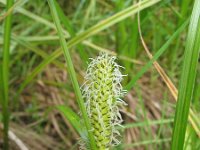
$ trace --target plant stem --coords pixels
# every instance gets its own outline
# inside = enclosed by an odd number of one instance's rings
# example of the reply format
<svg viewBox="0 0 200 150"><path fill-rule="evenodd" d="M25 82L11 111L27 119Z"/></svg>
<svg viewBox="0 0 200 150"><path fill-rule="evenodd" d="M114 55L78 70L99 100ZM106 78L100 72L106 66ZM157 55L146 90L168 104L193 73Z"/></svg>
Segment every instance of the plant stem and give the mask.
<svg viewBox="0 0 200 150"><path fill-rule="evenodd" d="M68 67L68 71L70 75L75 92L75 93L77 97L77 101L81 111L84 121L88 133L88 137L90 141L90 146L92 150L96 150L96 146L94 138L91 131L91 125L89 119L87 115L87 113L86 109L84 105L84 100L83 100L79 85L77 80L75 71L72 60L71 59L67 44L65 40L64 33L63 35L62 28L60 22L55 5L55 4L54 0L48 0L49 5L51 10L52 16L57 29L60 40L60 41L64 55Z"/></svg>
<svg viewBox="0 0 200 150"><path fill-rule="evenodd" d="M8 108L9 96L8 98L9 90L9 56L10 50L9 52L10 46L10 40L11 30L12 18L12 14L10 14L6 17L4 27L4 34L3 51L3 55L1 71L1 82L2 82L0 86L1 86L1 101L2 105L3 121L3 137L4 141L3 148L4 150L8 150L9 148L8 129L9 131L9 112ZM14 0L7 0L6 9L7 12L12 6L14 2Z"/></svg>
<svg viewBox="0 0 200 150"><path fill-rule="evenodd" d="M195 80L197 72L197 67L200 49L200 2L199 0L195 0L195 1L189 27L184 57L183 62L183 68L181 74L181 78L179 88L178 101L177 101L175 118L173 131L172 140L172 145L171 149L174 150L182 150L184 145L185 134L187 125L189 111L190 103L193 97L193 89L195 84Z"/></svg>

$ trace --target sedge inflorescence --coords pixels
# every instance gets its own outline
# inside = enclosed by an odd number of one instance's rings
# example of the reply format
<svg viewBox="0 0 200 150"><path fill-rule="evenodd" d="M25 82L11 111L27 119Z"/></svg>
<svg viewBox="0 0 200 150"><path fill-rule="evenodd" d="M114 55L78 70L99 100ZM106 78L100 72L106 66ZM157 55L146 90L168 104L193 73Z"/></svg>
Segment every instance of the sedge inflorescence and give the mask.
<svg viewBox="0 0 200 150"><path fill-rule="evenodd" d="M96 145L99 150L108 150L113 145L119 144L118 136L121 134L116 130L116 126L121 124L122 118L119 112L118 106L125 103L120 99L124 95L125 91L123 91L121 84L120 84L123 78L123 76L120 71L120 66L115 61L116 57L107 55L106 53L102 53L95 59L91 59L86 74L85 78L85 82L82 89L83 97L85 100L85 104L89 118L92 128L92 132L96 141Z"/></svg>

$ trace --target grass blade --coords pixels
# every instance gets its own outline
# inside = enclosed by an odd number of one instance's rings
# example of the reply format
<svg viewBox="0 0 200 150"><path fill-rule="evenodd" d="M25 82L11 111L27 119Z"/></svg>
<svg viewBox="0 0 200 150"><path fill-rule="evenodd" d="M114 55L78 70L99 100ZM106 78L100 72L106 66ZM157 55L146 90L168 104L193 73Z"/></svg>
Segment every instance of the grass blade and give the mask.
<svg viewBox="0 0 200 150"><path fill-rule="evenodd" d="M160 75L165 83L169 89L175 100L177 101L178 90L177 89L165 72L163 68L161 67L157 61L156 60L153 64L157 71ZM194 110L190 109L189 116L189 120L192 125L192 126L200 138L200 127L198 122L196 118L197 117L193 111ZM153 56L152 55L143 39L140 27L140 24L139 26L139 32L141 40L141 41L146 52L149 58L152 59ZM197 122L194 122L195 121Z"/></svg>
<svg viewBox="0 0 200 150"><path fill-rule="evenodd" d="M67 18L57 2L55 1L56 6L55 4L57 11L58 9L58 15L61 21L64 25L64 26L67 30L69 32L70 36L75 37L76 34L74 29L68 18ZM88 56L87 52L85 50L84 52L83 46L79 44L78 46L77 44L77 48L79 53L81 57L84 61L83 60L83 65L87 66L86 65L86 63L89 57Z"/></svg>
<svg viewBox="0 0 200 150"><path fill-rule="evenodd" d="M155 4L161 0L154 0L148 1L150 0L146 0L142 2L134 5L104 20L99 23L98 23L82 33L71 39L67 44L68 44L68 48L70 48L74 46L95 34L119 22L136 13ZM21 85L19 91L16 93L20 93L29 82L40 72L45 68L45 66L52 62L55 59L60 56L62 52L60 48L59 48L50 55L50 56L43 60L43 62L37 66L34 70L25 80Z"/></svg>
<svg viewBox="0 0 200 150"><path fill-rule="evenodd" d="M82 135L82 133L80 121L81 120L79 116L68 107L68 106L61 105L56 107L69 121L73 126L79 134L80 135Z"/></svg>
<svg viewBox="0 0 200 150"><path fill-rule="evenodd" d="M143 1L138 3L124 10L123 10L116 14L102 21L90 28L84 32L75 37L71 40L69 41L69 45L73 43L73 45L75 45L79 43L85 39L107 28L123 20L128 17L129 17L137 12L149 7L159 2L161 0L145 0Z"/></svg>
<svg viewBox="0 0 200 150"><path fill-rule="evenodd" d="M183 23L184 24L180 26L169 39L164 45L163 43L163 46L159 49L151 60L136 74L126 86L125 89L129 91L135 84L140 77L153 65L154 61L156 61L167 49L171 42L173 42L173 41L185 28L188 23L188 21L187 21Z"/></svg>
<svg viewBox="0 0 200 150"><path fill-rule="evenodd" d="M178 150L176 149L182 150L184 145L185 131L186 131L188 116L190 104L190 102L193 96L193 90L195 82L197 67L198 58L200 50L200 1L196 0L194 4L194 6L190 22L190 24L187 38L185 51L183 63L183 68L181 74L181 78L179 88L178 100L176 108L175 120L174 125L172 140L172 150Z"/></svg>
<svg viewBox="0 0 200 150"><path fill-rule="evenodd" d="M8 137L9 123L9 115L8 106L9 96L8 98L9 92L9 56L10 50L9 52L10 46L10 40L11 30L12 18L12 14L9 14L6 18L5 20L4 33L3 54L2 64L1 71L2 75L1 76L1 96L2 94L1 99L2 106L3 120L4 128L3 132L4 144L4 149L7 150L9 149L9 141ZM14 2L13 0L9 0L7 1L6 10L8 11L12 6Z"/></svg>
<svg viewBox="0 0 200 150"><path fill-rule="evenodd" d="M58 32L59 38L60 36L60 41L64 55L66 62L68 66L68 71L70 75L75 92L75 93L77 97L77 101L82 114L86 129L87 129L90 147L91 149L95 150L96 148L96 146L94 138L92 132L89 131L91 131L91 127L85 106L84 105L84 100L83 100L79 85L77 80L75 71L72 60L71 59L67 44L65 40L64 35L62 31L62 28L60 22L55 5L54 0L48 0L49 5L51 10L52 16L56 26Z"/></svg>

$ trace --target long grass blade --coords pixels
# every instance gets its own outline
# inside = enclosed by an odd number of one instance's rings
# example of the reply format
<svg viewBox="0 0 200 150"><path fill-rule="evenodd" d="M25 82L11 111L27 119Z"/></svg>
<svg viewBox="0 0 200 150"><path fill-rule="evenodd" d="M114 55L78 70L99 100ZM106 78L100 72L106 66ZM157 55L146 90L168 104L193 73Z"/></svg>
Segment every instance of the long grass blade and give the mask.
<svg viewBox="0 0 200 150"><path fill-rule="evenodd" d="M187 21L183 23L174 33L164 45L163 43L163 46L159 49L148 63L143 67L142 68L131 80L126 86L125 89L129 91L135 84L138 79L153 65L154 61L155 61L165 52L172 41L183 31L188 23L188 21Z"/></svg>
<svg viewBox="0 0 200 150"><path fill-rule="evenodd" d="M79 85L77 80L75 71L72 60L71 59L67 44L65 40L64 33L63 35L62 28L60 22L55 5L55 4L54 0L48 0L52 15L54 21L58 32L59 38L60 36L60 41L64 55L66 62L68 66L68 71L70 75L75 92L75 93L77 97L77 101L82 114L85 125L88 132L88 138L90 146L90 147L92 150L96 150L96 146L94 138L92 132L89 131L91 131L91 127L85 106L84 105L84 100L83 100Z"/></svg>
<svg viewBox="0 0 200 150"><path fill-rule="evenodd" d="M9 148L8 129L9 131L9 112L8 108L9 96L9 66L10 44L11 27L12 23L12 14L9 14L6 18L5 20L4 33L3 54L3 57L1 71L2 75L1 76L1 85L0 83L2 93L0 93L2 95L0 100L1 100L2 105L3 121L4 128L3 130L4 148L6 150L10 149ZM14 0L8 0L6 5L6 9L7 11L13 6Z"/></svg>
<svg viewBox="0 0 200 150"><path fill-rule="evenodd" d="M183 68L181 73L181 77L180 81L178 99L176 109L175 119L173 132L172 141L172 150L182 150L184 145L185 133L187 125L188 116L190 104L191 100L193 96L193 89L195 84L195 80L197 72L197 64L199 56L200 48L200 2L199 0L195 0L195 1L189 27L184 56L183 63Z"/></svg>
<svg viewBox="0 0 200 150"><path fill-rule="evenodd" d="M76 34L74 29L69 20L62 10L57 2L55 1L56 6L55 4L57 11L58 9L58 15L61 21L64 25L64 26L67 30L69 32L70 36L75 37ZM78 51L80 55L83 60L82 64L83 62L83 66L84 64L86 67L86 63L89 57L88 56L87 52L85 51L84 50L82 45L78 44L77 47Z"/></svg>
<svg viewBox="0 0 200 150"><path fill-rule="evenodd" d="M138 4L138 3L108 18L95 25L82 33L71 39L67 44L68 44L68 48L70 48L76 45L81 42L82 42L87 38L88 38L93 35L100 32L101 31L123 20L139 11L140 11L153 5L160 1L161 0L145 0ZM20 93L29 82L40 72L45 68L45 66L52 62L55 59L60 56L62 52L60 48L59 48L50 55L50 56L43 60L43 62L38 65L33 71L25 80L21 85L19 91L16 93Z"/></svg>
<svg viewBox="0 0 200 150"><path fill-rule="evenodd" d="M164 70L155 59L155 62L153 62L154 67L155 67L158 72L169 89L174 98L175 101L177 101L178 90L177 89L173 83L167 75ZM200 137L200 127L199 123L196 118L197 118L196 114L194 113L192 109L190 109L189 116L189 120L192 125L193 129L195 130L199 137ZM140 25L139 12L138 14L138 23L140 38L143 46L149 58L152 59L153 57L153 56L147 46L142 36Z"/></svg>

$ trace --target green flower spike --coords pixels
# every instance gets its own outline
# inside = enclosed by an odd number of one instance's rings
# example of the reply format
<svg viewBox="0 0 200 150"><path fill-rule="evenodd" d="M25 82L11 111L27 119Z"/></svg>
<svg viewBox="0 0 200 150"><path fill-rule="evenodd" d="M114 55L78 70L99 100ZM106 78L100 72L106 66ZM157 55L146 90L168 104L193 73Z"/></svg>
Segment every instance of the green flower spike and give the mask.
<svg viewBox="0 0 200 150"><path fill-rule="evenodd" d="M109 150L110 146L116 145L120 143L117 138L120 134L115 127L123 121L119 112L118 104L126 104L123 100L120 99L125 93L120 83L123 77L119 69L121 67L115 61L116 58L112 56L109 56L105 53L103 53L95 59L90 59L92 60L89 65L86 74L85 79L85 83L82 87L83 98L85 99L86 103L85 103L87 111L92 127L92 132L94 136L98 150Z"/></svg>

